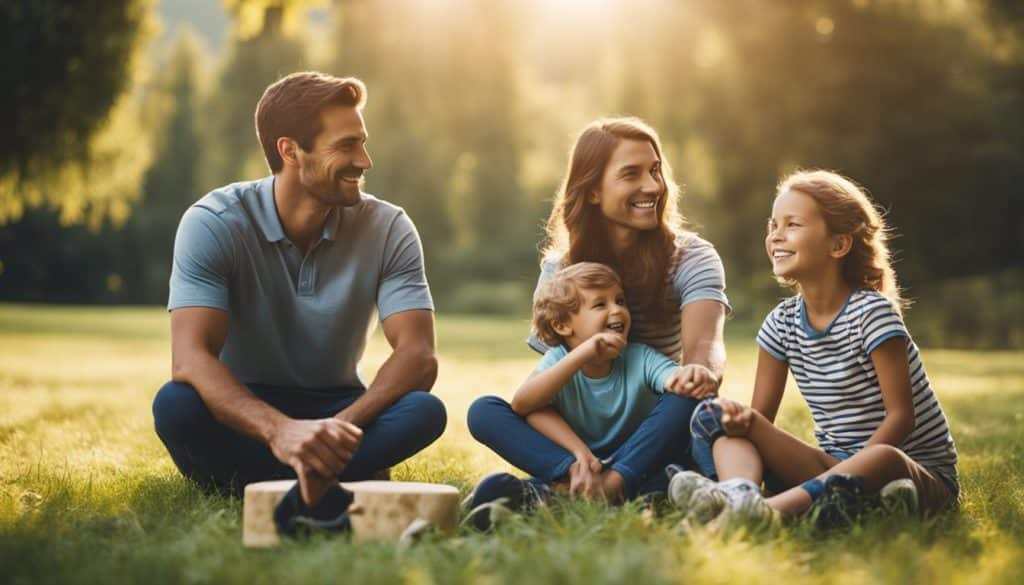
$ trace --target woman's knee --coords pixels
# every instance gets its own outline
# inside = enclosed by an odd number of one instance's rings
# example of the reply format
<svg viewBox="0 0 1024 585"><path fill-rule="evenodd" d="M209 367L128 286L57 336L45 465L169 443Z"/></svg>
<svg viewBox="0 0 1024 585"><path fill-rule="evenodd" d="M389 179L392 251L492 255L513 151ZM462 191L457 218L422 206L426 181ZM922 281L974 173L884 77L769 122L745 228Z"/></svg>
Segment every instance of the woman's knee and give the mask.
<svg viewBox="0 0 1024 585"><path fill-rule="evenodd" d="M510 410L509 404L501 398L496 396L484 396L475 400L470 406L467 413L467 425L472 436L479 441L486 437L488 430L494 427L495 416L503 410Z"/></svg>

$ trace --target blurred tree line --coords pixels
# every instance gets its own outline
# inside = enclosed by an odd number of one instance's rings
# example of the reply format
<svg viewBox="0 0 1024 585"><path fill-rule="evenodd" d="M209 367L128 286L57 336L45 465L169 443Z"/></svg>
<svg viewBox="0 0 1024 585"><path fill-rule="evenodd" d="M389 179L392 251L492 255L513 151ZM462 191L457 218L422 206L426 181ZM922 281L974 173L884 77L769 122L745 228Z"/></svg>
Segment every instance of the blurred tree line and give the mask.
<svg viewBox="0 0 1024 585"><path fill-rule="evenodd" d="M777 178L796 167L828 167L852 176L870 190L897 230L898 273L917 306L910 311L911 328L923 343L975 347L1024 347L1024 73L1024 8L1012 0L967 3L926 0L804 0L780 3L751 0L640 0L602 3L496 0L225 0L230 29L223 50L213 54L187 31L161 46L153 43L155 4L146 0L69 3L44 0L0 7L14 68L5 68L7 129L0 161L0 300L161 304L166 298L174 231L183 209L211 188L268 173L252 126L255 104L266 85L288 72L309 68L362 78L370 88L366 115L375 167L367 176L368 191L405 207L421 231L432 288L441 310L526 313L537 270L537 244L575 132L601 115L638 114L657 128L684 192L682 206L694 229L717 245L725 260L736 326L751 326L780 298L760 238Z"/></svg>

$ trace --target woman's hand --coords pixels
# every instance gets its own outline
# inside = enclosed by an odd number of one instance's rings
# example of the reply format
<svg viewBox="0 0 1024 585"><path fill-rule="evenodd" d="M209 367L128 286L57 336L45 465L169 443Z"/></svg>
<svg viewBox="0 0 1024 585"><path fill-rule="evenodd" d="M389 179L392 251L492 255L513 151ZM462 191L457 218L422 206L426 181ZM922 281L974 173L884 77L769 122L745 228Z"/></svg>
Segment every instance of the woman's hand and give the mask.
<svg viewBox="0 0 1024 585"><path fill-rule="evenodd" d="M699 364L688 364L675 370L666 381L665 390L682 396L701 399L716 396L721 380L708 368Z"/></svg>

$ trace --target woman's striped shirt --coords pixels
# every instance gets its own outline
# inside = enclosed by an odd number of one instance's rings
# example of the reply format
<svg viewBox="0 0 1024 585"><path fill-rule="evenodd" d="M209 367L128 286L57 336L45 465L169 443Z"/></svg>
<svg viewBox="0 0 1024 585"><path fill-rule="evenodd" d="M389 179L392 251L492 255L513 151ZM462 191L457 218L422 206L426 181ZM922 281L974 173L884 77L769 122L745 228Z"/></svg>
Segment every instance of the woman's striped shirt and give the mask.
<svg viewBox="0 0 1024 585"><path fill-rule="evenodd" d="M713 245L696 235L690 235L678 243L677 261L666 276L671 280L671 286L666 288L666 293L671 302L679 307L679 313L668 319L656 320L646 317L644 307L627 297L626 301L631 315L631 328L628 341L647 344L674 361L679 361L682 349L680 318L683 307L697 300L713 300L724 304L727 312L731 310L725 292L725 276L723 264ZM545 259L542 263L542 270L538 281L537 288L549 280L563 265L561 259ZM550 348L532 334L527 341L531 348L543 354Z"/></svg>
<svg viewBox="0 0 1024 585"><path fill-rule="evenodd" d="M856 290L851 293L845 305L830 325L822 332L814 330L807 321L805 303L800 295L784 300L766 318L757 336L757 343L773 357L788 364L816 424L815 435L822 449L855 452L861 449L883 421L886 413L876 372L870 354L881 343L893 337L906 338L913 401L915 412L915 427L899 448L917 462L956 485L957 452L943 411L931 387L918 351L899 314L886 297L874 290Z"/></svg>

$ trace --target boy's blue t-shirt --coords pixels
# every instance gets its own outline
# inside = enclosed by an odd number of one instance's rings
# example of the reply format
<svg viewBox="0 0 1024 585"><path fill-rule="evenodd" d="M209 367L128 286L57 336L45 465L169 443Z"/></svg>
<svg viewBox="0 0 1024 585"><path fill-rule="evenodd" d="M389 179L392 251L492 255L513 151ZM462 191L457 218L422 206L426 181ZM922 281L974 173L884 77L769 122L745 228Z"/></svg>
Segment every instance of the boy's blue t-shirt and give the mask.
<svg viewBox="0 0 1024 585"><path fill-rule="evenodd" d="M613 364L609 375L600 379L587 378L581 371L577 371L566 385L558 392L552 403L573 430L597 456L607 456L621 445L650 413L664 390L665 383L678 364L645 344L629 343ZM567 349L561 345L548 349L535 371L546 370L568 355Z"/></svg>

